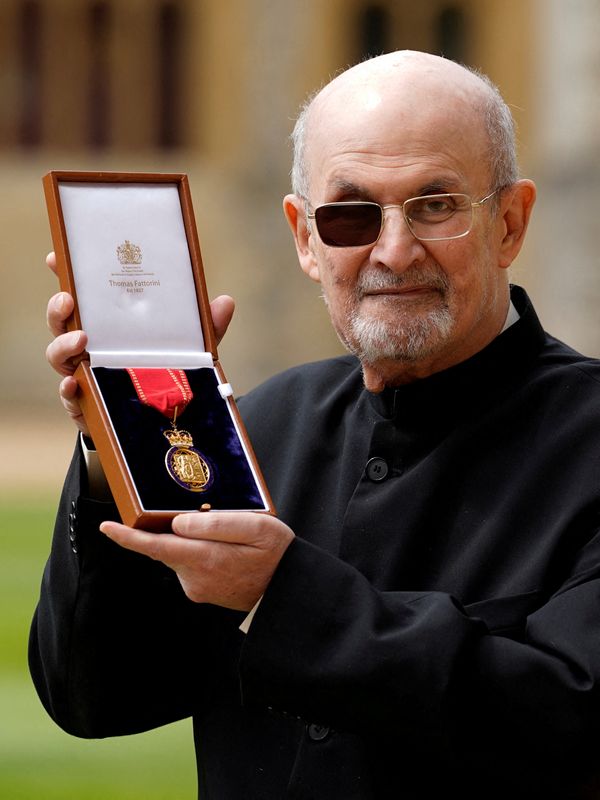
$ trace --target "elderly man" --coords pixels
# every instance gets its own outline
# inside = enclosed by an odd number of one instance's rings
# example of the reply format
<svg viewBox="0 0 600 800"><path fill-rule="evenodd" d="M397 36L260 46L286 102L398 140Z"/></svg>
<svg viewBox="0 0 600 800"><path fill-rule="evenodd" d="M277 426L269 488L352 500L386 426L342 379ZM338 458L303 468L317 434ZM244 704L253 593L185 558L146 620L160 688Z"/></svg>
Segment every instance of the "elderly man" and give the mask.
<svg viewBox="0 0 600 800"><path fill-rule="evenodd" d="M511 114L490 82L451 62L423 53L401 52L375 58L338 75L302 112L295 130L294 193L283 202L304 273L321 284L334 327L352 355L294 369L269 381L239 402L280 517L239 513L184 514L174 520L172 533L159 536L121 526L112 505L94 500L78 448L66 485L31 641L31 670L45 706L63 728L83 737L130 733L193 714L201 798L324 798L556 798L597 797L600 652L600 366L545 334L524 291L508 285L507 269L521 248L536 193L531 181L517 179ZM48 359L63 376L62 400L82 430L71 363L85 348L85 333L63 333L73 301L60 294L49 303L49 322L56 335ZM223 298L212 308L217 329L222 333L233 309ZM71 553L67 528L69 514L78 539L77 555Z"/></svg>

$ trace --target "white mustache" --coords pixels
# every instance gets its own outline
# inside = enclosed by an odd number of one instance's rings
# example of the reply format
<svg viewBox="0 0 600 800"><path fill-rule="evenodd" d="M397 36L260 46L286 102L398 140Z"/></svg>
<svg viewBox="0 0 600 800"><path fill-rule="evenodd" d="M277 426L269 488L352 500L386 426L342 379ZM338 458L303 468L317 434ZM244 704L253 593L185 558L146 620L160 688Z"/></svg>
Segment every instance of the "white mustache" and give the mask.
<svg viewBox="0 0 600 800"><path fill-rule="evenodd" d="M399 275L392 272L379 270L362 271L359 276L355 287L357 295L361 297L365 294L375 291L382 291L407 287L427 287L445 293L449 287L448 277L442 271L415 269L409 270Z"/></svg>

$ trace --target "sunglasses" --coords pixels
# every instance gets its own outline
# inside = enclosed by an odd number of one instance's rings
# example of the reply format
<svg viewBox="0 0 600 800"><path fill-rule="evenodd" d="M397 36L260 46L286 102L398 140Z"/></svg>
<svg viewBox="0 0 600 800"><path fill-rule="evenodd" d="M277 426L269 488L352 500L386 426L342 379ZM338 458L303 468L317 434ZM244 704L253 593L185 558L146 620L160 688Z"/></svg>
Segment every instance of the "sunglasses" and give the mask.
<svg viewBox="0 0 600 800"><path fill-rule="evenodd" d="M460 193L451 193L428 195L408 199L402 204L381 206L377 203L365 201L328 203L317 207L313 213L307 213L307 218L314 221L320 237L325 245L333 247L354 247L375 244L383 231L386 210L400 208L410 232L420 241L438 241L464 237L470 232L473 221L473 209L480 207L496 194L497 189L478 201L472 201L470 196Z"/></svg>

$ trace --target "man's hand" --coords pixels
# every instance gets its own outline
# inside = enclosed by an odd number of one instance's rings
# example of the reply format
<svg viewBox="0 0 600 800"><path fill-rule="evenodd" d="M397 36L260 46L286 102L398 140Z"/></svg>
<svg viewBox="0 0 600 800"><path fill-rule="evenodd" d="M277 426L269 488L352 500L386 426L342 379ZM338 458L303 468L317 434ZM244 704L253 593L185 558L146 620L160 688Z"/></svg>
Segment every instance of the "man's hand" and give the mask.
<svg viewBox="0 0 600 800"><path fill-rule="evenodd" d="M73 312L74 306L73 298L67 292L60 292L49 299L47 310L47 326L55 338L48 346L46 350L47 360L59 375L63 376L59 389L61 401L67 412L79 430L85 435L89 435L77 398L78 384L72 376L79 362L85 358L85 348L87 344L87 335L82 331L67 331L67 321ZM47 264L56 274L56 261L54 253L50 253L45 260Z"/></svg>
<svg viewBox="0 0 600 800"><path fill-rule="evenodd" d="M83 435L89 435L77 397L78 385L72 376L79 362L86 358L87 336L83 330L67 332L67 322L73 312L74 306L73 298L67 292L59 292L50 299L47 310L47 321L49 329L55 337L46 350L47 359L55 371L63 377L59 389L61 400L67 412ZM211 310L217 343L223 338L234 312L234 300L225 294L216 298L211 304ZM54 252L46 257L46 264L56 273L56 260Z"/></svg>
<svg viewBox="0 0 600 800"><path fill-rule="evenodd" d="M213 604L237 610L250 611L265 591L278 564L294 536L292 530L277 518L254 512L197 512L178 515L172 522L173 534L159 534L133 529L116 522L103 522L99 529L119 545L164 563L175 571L186 595L193 601Z"/></svg>

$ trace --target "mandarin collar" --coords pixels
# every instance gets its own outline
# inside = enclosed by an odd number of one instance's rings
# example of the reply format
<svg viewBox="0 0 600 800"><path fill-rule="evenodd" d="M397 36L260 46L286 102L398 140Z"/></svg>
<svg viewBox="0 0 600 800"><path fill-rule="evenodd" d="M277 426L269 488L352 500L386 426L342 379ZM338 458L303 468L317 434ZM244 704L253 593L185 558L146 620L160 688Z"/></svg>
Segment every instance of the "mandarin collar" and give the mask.
<svg viewBox="0 0 600 800"><path fill-rule="evenodd" d="M423 420L431 422L452 416L469 414L483 403L491 402L492 397L510 392L524 369L539 353L545 340L545 334L528 295L521 287L511 285L511 299L520 316L518 321L500 334L482 350L466 360L448 369L398 388L386 388L383 392L375 394L364 390L378 415L384 418L397 420L409 418L416 421Z"/></svg>

